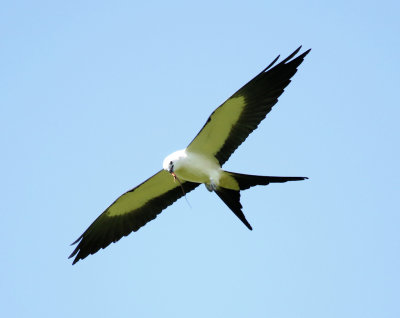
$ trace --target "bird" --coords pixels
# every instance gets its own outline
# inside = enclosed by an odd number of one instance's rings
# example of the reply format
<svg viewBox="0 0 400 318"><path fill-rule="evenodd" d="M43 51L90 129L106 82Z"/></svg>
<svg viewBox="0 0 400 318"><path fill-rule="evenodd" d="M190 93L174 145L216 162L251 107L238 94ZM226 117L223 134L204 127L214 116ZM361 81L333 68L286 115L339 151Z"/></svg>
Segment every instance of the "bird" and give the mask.
<svg viewBox="0 0 400 318"><path fill-rule="evenodd" d="M197 135L185 149L176 151L166 157L163 161L163 168L141 184L118 197L86 230L72 245L78 244L69 258L73 258L73 264L102 249L139 229L152 220L166 208L182 197L203 183L209 192L215 192L218 196L250 231L252 227L244 215L240 201L240 191L245 190L257 185L267 185L271 183L281 183L289 181L298 181L308 179L307 177L283 177L250 175L226 171L221 168L234 152L258 126L274 106L302 62L311 49L297 56L302 47L300 46L286 58L275 65L280 56L276 57L270 64L217 108L213 112Z"/></svg>

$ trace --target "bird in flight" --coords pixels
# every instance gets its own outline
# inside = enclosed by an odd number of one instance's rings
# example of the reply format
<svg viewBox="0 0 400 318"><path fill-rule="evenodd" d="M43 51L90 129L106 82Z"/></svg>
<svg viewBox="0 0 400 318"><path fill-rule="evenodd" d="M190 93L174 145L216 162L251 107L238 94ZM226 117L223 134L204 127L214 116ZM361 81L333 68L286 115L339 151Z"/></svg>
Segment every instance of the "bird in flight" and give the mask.
<svg viewBox="0 0 400 318"><path fill-rule="evenodd" d="M163 162L163 169L136 187L117 198L88 228L73 244L79 243L69 257L74 257L73 264L119 240L140 228L153 219L166 208L180 198L201 184L205 184L206 188L211 192L215 192L249 230L253 229L245 217L240 200L240 191L258 185L303 180L307 177L282 177L249 175L231 172L223 170L222 166L272 109L302 62L311 49L297 56L301 46L275 66L279 56L260 73L229 98L210 115L202 129L186 148L175 152L166 157Z"/></svg>

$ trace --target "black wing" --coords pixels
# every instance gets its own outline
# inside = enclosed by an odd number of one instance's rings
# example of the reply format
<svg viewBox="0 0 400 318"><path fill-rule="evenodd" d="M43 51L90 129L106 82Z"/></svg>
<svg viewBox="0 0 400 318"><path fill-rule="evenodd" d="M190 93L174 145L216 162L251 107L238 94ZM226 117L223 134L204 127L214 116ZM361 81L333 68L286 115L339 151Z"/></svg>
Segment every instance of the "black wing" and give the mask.
<svg viewBox="0 0 400 318"><path fill-rule="evenodd" d="M254 78L240 89L212 113L201 130L187 148L190 151L215 156L219 162L221 166L228 160L231 155L238 147L259 124L266 116L277 102L279 96L283 93L285 88L290 82L291 77L297 72L297 68L303 61L310 49L295 58L293 57L300 51L301 46L280 63L273 67L279 56L266 68Z"/></svg>
<svg viewBox="0 0 400 318"><path fill-rule="evenodd" d="M171 175L163 169L135 188L122 195L103 212L89 227L73 244L79 243L69 258L75 257L73 264L86 257L97 252L101 248L105 248L111 243L116 242L124 236L129 235L132 231L136 231L150 221L156 218L159 213L178 199L184 195L179 183L175 183ZM186 194L195 188L200 184L182 181L182 186Z"/></svg>

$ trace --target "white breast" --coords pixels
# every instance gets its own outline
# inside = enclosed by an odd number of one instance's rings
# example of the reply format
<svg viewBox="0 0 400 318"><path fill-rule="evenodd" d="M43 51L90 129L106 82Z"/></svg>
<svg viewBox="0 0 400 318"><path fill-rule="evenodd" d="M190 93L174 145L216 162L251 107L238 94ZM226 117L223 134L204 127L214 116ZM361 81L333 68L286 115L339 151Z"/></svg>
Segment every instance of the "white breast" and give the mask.
<svg viewBox="0 0 400 318"><path fill-rule="evenodd" d="M168 170L168 166L171 161L174 163L174 171L177 176L182 180L184 180L199 183L211 183L218 185L219 181L222 171L220 166L217 160L213 157L209 158L199 154L187 151L187 149L183 149L175 152L171 154L164 159L163 165L164 169Z"/></svg>

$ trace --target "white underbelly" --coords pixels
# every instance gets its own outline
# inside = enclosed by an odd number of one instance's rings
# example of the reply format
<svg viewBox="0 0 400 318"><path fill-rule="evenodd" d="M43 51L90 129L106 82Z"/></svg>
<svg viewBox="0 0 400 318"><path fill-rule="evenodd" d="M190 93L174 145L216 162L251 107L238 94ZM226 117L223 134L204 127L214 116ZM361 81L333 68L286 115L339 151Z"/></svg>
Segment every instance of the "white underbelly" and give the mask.
<svg viewBox="0 0 400 318"><path fill-rule="evenodd" d="M179 160L179 162L175 162L175 167L174 171L177 176L182 180L199 183L212 183L218 185L220 177L222 173L221 167L218 162L215 158L210 158L200 155L193 153L186 153L186 157Z"/></svg>

